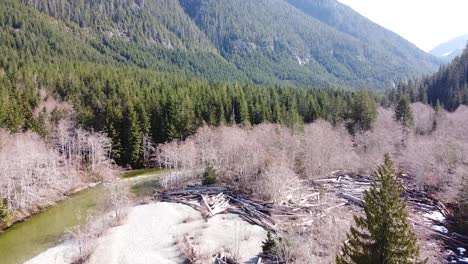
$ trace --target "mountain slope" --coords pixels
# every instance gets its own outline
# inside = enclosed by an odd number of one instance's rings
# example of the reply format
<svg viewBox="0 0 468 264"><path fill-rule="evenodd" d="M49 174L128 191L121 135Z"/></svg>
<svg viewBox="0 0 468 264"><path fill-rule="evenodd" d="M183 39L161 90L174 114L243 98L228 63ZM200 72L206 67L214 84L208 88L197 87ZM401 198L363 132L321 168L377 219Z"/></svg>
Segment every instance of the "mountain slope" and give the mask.
<svg viewBox="0 0 468 264"><path fill-rule="evenodd" d="M399 83L397 89L387 89L387 98L394 103L403 95L407 96L413 101L419 101L424 103L428 103L434 106L441 104L446 109L450 111L454 111L462 104L468 105L468 44L462 54L454 59L450 64L441 66L438 72L431 75L404 82Z"/></svg>
<svg viewBox="0 0 468 264"><path fill-rule="evenodd" d="M25 4L33 7L41 12L47 13L57 19L72 21L82 28L86 28L98 32L103 32L110 37L117 36L126 40L141 41L150 43L159 44L168 48L179 48L183 47L187 48L207 50L214 49L209 41L199 29L192 23L190 19L181 8L177 1L166 0L148 1L136 1L116 0L112 1L104 0L82 1L52 1L20 0Z"/></svg>
<svg viewBox="0 0 468 264"><path fill-rule="evenodd" d="M428 100L434 104L438 101L442 103L448 110L454 110L461 104L468 104L468 45L461 55L453 60L449 65L441 67L441 68L436 74L423 80L423 86L426 87Z"/></svg>
<svg viewBox="0 0 468 264"><path fill-rule="evenodd" d="M395 34L384 29L359 15L350 9L334 0L305 1L261 0L256 1L228 0L181 0L182 5L197 24L208 36L222 53L228 56L239 55L245 64L253 53L256 60L267 57L271 61L277 61L269 52L280 50L273 55L283 52L290 55L280 61L292 67L293 63L300 66L301 70L308 75L316 73L323 77L355 86L381 87L402 78L434 70L437 60ZM333 21L337 13L342 17L342 22L332 23L327 20ZM276 72L274 67L268 65L262 72ZM238 67L243 68L243 64L235 62ZM254 66L248 69L260 66L252 62ZM359 28L354 33L352 28Z"/></svg>
<svg viewBox="0 0 468 264"><path fill-rule="evenodd" d="M350 35L369 45L375 46L392 54L395 65L403 63L407 67L418 72L415 66L417 64L424 69L430 69L439 62L433 57L421 50L411 43L395 33L382 27L359 14L349 7L334 0L288 0L289 3L309 15L318 19L322 22L340 31Z"/></svg>
<svg viewBox="0 0 468 264"><path fill-rule="evenodd" d="M191 37L195 41L184 41L191 34L156 29L148 31L144 28L153 28L153 26L144 27L147 20L143 19L139 20L137 15L122 15L123 7L111 15L112 19L107 19L104 15L105 9L94 6L86 8L86 4L79 7L67 6L65 1L31 1L31 6L43 10L39 3L48 4L47 14L53 14L57 17L51 17L15 0L0 0L0 56L0 68L14 68L18 65L29 63L48 63L60 61L74 62L78 61L120 65L121 64L132 65L167 72L174 72L190 76L200 76L208 79L219 80L233 80L248 81L247 77L234 66L221 57L210 44L207 39L203 40L203 35L187 17L188 28L192 27L192 31L199 34ZM53 4L64 4L63 10L72 10L79 15L66 14L64 20L53 6ZM167 43L162 36L165 31L169 35ZM128 22L120 22L120 17L126 18ZM157 44L158 35L161 42ZM76 22L68 20L68 17ZM180 33L181 37L176 37Z"/></svg>
<svg viewBox="0 0 468 264"><path fill-rule="evenodd" d="M444 60L445 61L449 62L455 58L456 57L462 54L464 49L468 43L468 34L467 34L460 36L440 45L436 47L432 50L429 53Z"/></svg>
<svg viewBox="0 0 468 264"><path fill-rule="evenodd" d="M0 11L0 66L7 67L15 67L14 63L26 59L36 62L51 62L65 58L72 60L83 60L87 61L108 63L112 60L107 58L90 46L87 42L87 34L78 28L68 28L63 24L57 23L53 23L49 17L41 14L15 1L6 1L2 0Z"/></svg>
<svg viewBox="0 0 468 264"><path fill-rule="evenodd" d="M265 84L284 84L300 86L343 86L377 88L386 87L399 80L434 71L437 66L437 61L393 33L387 31L334 0L320 0L323 6L310 1L261 0L253 1L231 0L120 0L109 1L101 0L63 0L59 1L45 0L0 0L2 4L14 5L25 14L35 14L29 18L21 14L22 19L34 20L39 17L54 27L57 34L74 35L78 38L76 50L84 49L97 54L89 59L85 56L77 56L79 60L132 65L155 70L193 75L215 80L232 80ZM67 51L68 46L48 41L46 35L43 44ZM15 31L1 27L2 32L9 38L14 38ZM48 15L38 15L33 9ZM47 56L33 51L33 55ZM22 46L17 53L24 54ZM341 22L333 23L338 16ZM16 47L9 42L10 49Z"/></svg>

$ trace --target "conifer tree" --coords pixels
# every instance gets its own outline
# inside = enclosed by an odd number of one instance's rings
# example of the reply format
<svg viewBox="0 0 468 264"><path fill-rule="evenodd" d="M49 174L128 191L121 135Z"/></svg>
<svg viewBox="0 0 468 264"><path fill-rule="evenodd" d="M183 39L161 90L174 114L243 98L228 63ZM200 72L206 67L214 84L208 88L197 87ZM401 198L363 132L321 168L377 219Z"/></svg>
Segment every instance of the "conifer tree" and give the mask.
<svg viewBox="0 0 468 264"><path fill-rule="evenodd" d="M272 96L271 109L272 107L272 122L276 123L280 123L281 121L281 112L282 112L279 99L277 93L273 93Z"/></svg>
<svg viewBox="0 0 468 264"><path fill-rule="evenodd" d="M244 95L242 93L239 99L239 120L238 120L241 125L246 127L250 126L250 122L249 117L250 117L249 112L248 105Z"/></svg>
<svg viewBox="0 0 468 264"><path fill-rule="evenodd" d="M408 214L406 207L406 201L400 198L402 188L398 180L390 157L386 155L384 164L379 166L375 172L376 180L371 186L370 190L365 192L364 199L364 208L365 216L355 216L355 223L356 227L351 227L350 231L347 235L347 240L342 247L342 254L336 257L336 264L371 264L369 263L394 264L425 263L427 261L419 261L419 250L416 236L407 220Z"/></svg>
<svg viewBox="0 0 468 264"><path fill-rule="evenodd" d="M377 117L377 108L376 104L374 100L367 91L362 90L362 91L357 92L353 99L352 99L349 116L350 122L348 123L348 127L351 132L355 133L361 131L366 131L371 129Z"/></svg>
<svg viewBox="0 0 468 264"><path fill-rule="evenodd" d="M414 125L414 115L412 110L410 104L408 97L404 96L400 98L400 99L396 106L394 116L395 120L399 122L402 126L408 128L412 128Z"/></svg>
<svg viewBox="0 0 468 264"><path fill-rule="evenodd" d="M5 225L7 226L11 224L11 217L8 209L7 200L4 198L0 198L0 226Z"/></svg>
<svg viewBox="0 0 468 264"><path fill-rule="evenodd" d="M124 161L128 164L134 164L139 162L140 157L140 153L141 135L142 137L141 129L137 115L133 104L129 103L123 117L122 131L121 135L123 136L122 140L123 156Z"/></svg>
<svg viewBox="0 0 468 264"><path fill-rule="evenodd" d="M272 255L276 255L277 253L277 244L270 231L268 231L266 240L262 242L262 250L263 254Z"/></svg>
<svg viewBox="0 0 468 264"><path fill-rule="evenodd" d="M464 234L468 234L468 177L464 176L462 181L461 188L460 188L456 203L457 203L458 207L454 216L454 223L455 221L457 231Z"/></svg>
<svg viewBox="0 0 468 264"><path fill-rule="evenodd" d="M106 110L108 114L106 119L104 123L104 130L108 136L112 141L112 146L111 155L112 159L118 162L122 162L122 154L123 152L122 141L120 133L120 121L122 118L122 113L114 108L113 106L109 106Z"/></svg>

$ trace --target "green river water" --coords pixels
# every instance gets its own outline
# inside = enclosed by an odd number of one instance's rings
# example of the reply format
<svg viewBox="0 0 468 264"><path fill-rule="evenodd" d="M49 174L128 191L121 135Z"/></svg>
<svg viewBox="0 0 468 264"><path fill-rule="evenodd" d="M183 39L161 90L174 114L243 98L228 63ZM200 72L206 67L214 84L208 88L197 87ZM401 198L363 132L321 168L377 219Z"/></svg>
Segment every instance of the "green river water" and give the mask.
<svg viewBox="0 0 468 264"><path fill-rule="evenodd" d="M22 263L51 247L57 245L63 238L67 230L75 226L85 223L87 217L99 203L103 196L105 188L102 184L98 186L78 193L53 206L21 223L16 224L2 233L0 233L0 264L11 264ZM152 183L158 179L159 175L144 176L133 179L121 180L128 183L133 192L146 194L151 189Z"/></svg>

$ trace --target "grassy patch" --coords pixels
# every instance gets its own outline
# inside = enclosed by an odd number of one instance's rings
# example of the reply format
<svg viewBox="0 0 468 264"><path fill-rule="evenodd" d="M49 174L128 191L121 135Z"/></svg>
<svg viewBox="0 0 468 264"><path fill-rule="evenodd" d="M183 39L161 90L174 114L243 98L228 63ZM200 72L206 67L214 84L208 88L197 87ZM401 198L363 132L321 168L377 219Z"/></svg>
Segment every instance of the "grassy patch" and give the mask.
<svg viewBox="0 0 468 264"><path fill-rule="evenodd" d="M162 170L158 168L146 168L148 169L143 169L128 171L123 173L122 176L124 178L132 178L134 177L147 175L158 174L162 172Z"/></svg>

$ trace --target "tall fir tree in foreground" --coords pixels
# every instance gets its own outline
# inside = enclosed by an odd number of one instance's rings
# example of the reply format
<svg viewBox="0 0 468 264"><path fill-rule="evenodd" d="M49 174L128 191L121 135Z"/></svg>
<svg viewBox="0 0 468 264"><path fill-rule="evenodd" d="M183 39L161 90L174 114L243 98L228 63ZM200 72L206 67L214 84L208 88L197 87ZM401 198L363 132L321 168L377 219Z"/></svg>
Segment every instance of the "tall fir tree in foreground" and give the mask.
<svg viewBox="0 0 468 264"><path fill-rule="evenodd" d="M386 155L384 164L379 166L375 172L376 180L371 186L369 190L365 192L364 199L364 208L365 216L356 216L354 217L356 227L352 227L347 235L347 240L342 247L342 254L336 257L336 264L396 264L425 263L426 261L419 261L419 250L416 236L407 220L408 214L406 207L406 201L400 198L402 187L397 179L400 174L396 174L390 157Z"/></svg>

